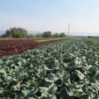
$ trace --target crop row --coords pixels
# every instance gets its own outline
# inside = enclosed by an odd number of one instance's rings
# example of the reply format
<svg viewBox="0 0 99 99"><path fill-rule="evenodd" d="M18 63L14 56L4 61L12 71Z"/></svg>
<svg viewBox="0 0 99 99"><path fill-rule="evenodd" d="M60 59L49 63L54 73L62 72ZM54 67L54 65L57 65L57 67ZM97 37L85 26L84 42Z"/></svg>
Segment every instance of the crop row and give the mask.
<svg viewBox="0 0 99 99"><path fill-rule="evenodd" d="M32 40L0 40L0 57L10 55L24 52L28 50L28 49L32 49L38 46L38 43Z"/></svg>
<svg viewBox="0 0 99 99"><path fill-rule="evenodd" d="M99 55L97 55L96 50L97 49L94 49L90 48L89 43L93 45L93 43L89 41L77 40L65 40L67 41L58 42L55 44L51 44L42 48L31 50L26 52L22 54L6 57L0 59L0 97L6 98L19 99L98 99L99 97Z"/></svg>

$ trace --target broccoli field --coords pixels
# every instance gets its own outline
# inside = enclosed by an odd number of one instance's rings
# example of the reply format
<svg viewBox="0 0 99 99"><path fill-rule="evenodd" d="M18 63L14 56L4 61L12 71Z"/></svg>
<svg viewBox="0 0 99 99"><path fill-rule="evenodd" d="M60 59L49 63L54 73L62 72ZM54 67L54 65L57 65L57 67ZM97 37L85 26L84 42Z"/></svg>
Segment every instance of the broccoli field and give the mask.
<svg viewBox="0 0 99 99"><path fill-rule="evenodd" d="M21 54L17 54L12 56L6 56L0 59L0 99L99 99L99 41L98 43L99 39L98 37L97 41L90 39L70 39L57 42L53 44L45 45L39 48L36 48L32 50L28 50L28 51Z"/></svg>

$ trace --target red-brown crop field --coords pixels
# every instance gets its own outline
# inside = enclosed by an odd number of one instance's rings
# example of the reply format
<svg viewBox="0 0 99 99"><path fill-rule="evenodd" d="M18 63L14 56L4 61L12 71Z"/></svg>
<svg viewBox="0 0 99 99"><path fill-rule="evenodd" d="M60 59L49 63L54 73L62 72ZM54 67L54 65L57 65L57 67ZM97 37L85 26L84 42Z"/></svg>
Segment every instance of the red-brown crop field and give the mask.
<svg viewBox="0 0 99 99"><path fill-rule="evenodd" d="M30 49L36 48L39 44L38 42L31 40L0 40L0 57L10 55L21 53L26 51Z"/></svg>

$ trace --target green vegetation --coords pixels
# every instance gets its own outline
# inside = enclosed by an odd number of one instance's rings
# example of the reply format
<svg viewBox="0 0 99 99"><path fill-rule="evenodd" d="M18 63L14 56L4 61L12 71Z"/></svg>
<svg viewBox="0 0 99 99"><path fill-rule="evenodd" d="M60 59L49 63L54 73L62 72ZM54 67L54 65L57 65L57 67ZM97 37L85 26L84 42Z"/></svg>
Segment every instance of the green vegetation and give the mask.
<svg viewBox="0 0 99 99"><path fill-rule="evenodd" d="M2 37L6 37L15 38L26 38L28 35L26 30L22 28L18 28L14 27L15 28L12 28L6 31L6 33L2 35Z"/></svg>
<svg viewBox="0 0 99 99"><path fill-rule="evenodd" d="M99 97L99 55L97 51L98 46L93 49L91 46L96 43L94 41L87 39L87 41L84 37L82 40L77 39L73 40L66 40L59 42L55 44L51 44L47 46L40 48L28 51L22 54L6 57L0 59L0 96L4 98L7 97L7 98L20 99L71 99L98 99Z"/></svg>
<svg viewBox="0 0 99 99"><path fill-rule="evenodd" d="M43 38L47 38L52 37L52 35L50 31L47 31L43 33L42 36Z"/></svg>
<svg viewBox="0 0 99 99"><path fill-rule="evenodd" d="M28 34L27 30L24 29L19 27L17 28L18 27L15 27L11 28L8 30L5 31L7 32L2 35L1 34L1 38L30 38L34 39L37 38L35 39L42 38L58 38L56 37L61 38L59 37L63 38L61 37L66 37L65 33L61 33L57 34L59 33L53 34L52 35L51 31L46 31L42 33L36 34Z"/></svg>
<svg viewBox="0 0 99 99"><path fill-rule="evenodd" d="M99 37L89 37L91 38L87 37L89 38L85 38L85 40L90 40L91 41L91 45L89 42L89 45L93 50L96 49L98 50L96 51L98 55L99 53Z"/></svg>

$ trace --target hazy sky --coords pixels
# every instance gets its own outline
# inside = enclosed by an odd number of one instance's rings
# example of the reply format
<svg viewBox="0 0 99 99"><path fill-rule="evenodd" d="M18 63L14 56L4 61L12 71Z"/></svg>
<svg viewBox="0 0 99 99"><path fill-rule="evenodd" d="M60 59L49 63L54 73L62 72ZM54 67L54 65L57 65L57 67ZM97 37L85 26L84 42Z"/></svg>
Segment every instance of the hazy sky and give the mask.
<svg viewBox="0 0 99 99"><path fill-rule="evenodd" d="M67 27L69 23L70 25L70 31L73 32L80 32L80 34L85 35L99 35L99 0L0 0L0 30L4 30L14 26L21 27L25 28L30 31L44 31L49 30L59 32L67 32ZM82 33L83 32L85 33Z"/></svg>

